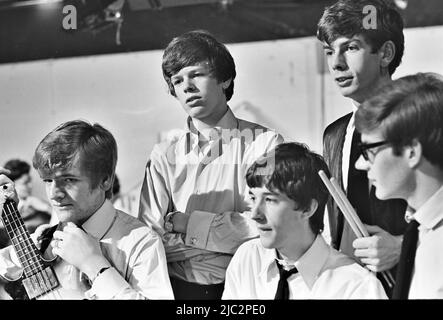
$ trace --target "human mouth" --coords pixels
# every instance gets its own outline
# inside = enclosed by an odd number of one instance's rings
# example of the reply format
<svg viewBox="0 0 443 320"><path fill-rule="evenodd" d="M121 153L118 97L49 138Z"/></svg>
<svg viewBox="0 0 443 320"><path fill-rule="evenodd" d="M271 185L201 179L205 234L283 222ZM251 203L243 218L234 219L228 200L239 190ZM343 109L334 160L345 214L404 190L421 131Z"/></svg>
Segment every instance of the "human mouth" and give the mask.
<svg viewBox="0 0 443 320"><path fill-rule="evenodd" d="M191 103L197 100L199 100L202 98L199 96L192 96L186 99L186 103Z"/></svg>
<svg viewBox="0 0 443 320"><path fill-rule="evenodd" d="M335 80L340 87L342 87L350 85L352 83L353 77L339 77L335 78Z"/></svg>
<svg viewBox="0 0 443 320"><path fill-rule="evenodd" d="M61 210L67 209L73 206L70 204L57 204L59 203L55 204L53 203L52 205L53 207L58 209Z"/></svg>
<svg viewBox="0 0 443 320"><path fill-rule="evenodd" d="M264 233L272 231L272 228L268 227L259 226L258 229L260 233Z"/></svg>

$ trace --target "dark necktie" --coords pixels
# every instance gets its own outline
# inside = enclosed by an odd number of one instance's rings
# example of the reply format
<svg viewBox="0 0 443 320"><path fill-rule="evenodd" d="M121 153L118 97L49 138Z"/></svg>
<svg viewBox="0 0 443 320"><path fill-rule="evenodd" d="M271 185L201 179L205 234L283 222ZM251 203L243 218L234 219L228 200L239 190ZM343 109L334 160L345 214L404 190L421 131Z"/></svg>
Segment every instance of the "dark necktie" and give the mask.
<svg viewBox="0 0 443 320"><path fill-rule="evenodd" d="M419 224L416 220L412 220L408 225L404 235L402 245L400 258L397 269L396 282L394 289L393 295L393 299L408 299L409 292L414 264L417 246L418 236L418 228Z"/></svg>
<svg viewBox="0 0 443 320"><path fill-rule="evenodd" d="M287 279L293 274L297 273L298 271L295 267L290 270L286 270L276 261L277 266L279 270L280 279L279 280L277 289L274 300L288 300L289 298L289 288Z"/></svg>
<svg viewBox="0 0 443 320"><path fill-rule="evenodd" d="M369 195L369 191L367 175L366 171L356 169L355 164L360 155L358 145L361 140L361 134L356 130L354 130L351 146L351 152L349 164L348 177L347 195L350 202L355 209L358 215L363 223L371 223L370 214Z"/></svg>

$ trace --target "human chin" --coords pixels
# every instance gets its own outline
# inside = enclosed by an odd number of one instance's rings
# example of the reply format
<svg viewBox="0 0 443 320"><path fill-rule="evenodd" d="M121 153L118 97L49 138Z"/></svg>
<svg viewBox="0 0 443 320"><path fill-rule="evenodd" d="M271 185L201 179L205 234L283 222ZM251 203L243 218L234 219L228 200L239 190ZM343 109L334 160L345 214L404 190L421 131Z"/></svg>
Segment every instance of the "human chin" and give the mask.
<svg viewBox="0 0 443 320"><path fill-rule="evenodd" d="M275 238L273 234L269 231L267 231L263 232L259 231L260 238L261 244L262 242L263 247L270 249L275 247Z"/></svg>

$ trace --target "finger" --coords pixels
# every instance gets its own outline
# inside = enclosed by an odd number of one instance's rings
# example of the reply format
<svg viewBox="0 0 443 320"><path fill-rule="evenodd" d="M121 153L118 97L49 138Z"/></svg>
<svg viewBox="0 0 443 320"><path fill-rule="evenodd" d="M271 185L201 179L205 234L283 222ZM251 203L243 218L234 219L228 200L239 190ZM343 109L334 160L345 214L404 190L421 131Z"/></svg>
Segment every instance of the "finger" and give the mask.
<svg viewBox="0 0 443 320"><path fill-rule="evenodd" d="M371 237L364 237L356 239L355 239L352 244L355 250L356 249L364 249L371 248L372 246L371 244L373 240L372 241Z"/></svg>
<svg viewBox="0 0 443 320"><path fill-rule="evenodd" d="M66 238L66 233L64 231L56 230L53 235L53 239L62 240Z"/></svg>
<svg viewBox="0 0 443 320"><path fill-rule="evenodd" d="M357 257L362 258L373 258L373 253L371 249L358 249L354 251L354 255Z"/></svg>
<svg viewBox="0 0 443 320"><path fill-rule="evenodd" d="M372 235L377 233L384 232L384 230L380 227L376 225L365 225L366 228L369 234Z"/></svg>
<svg viewBox="0 0 443 320"><path fill-rule="evenodd" d="M0 174L3 174L7 175L11 173L10 170L4 168L0 166Z"/></svg>
<svg viewBox="0 0 443 320"><path fill-rule="evenodd" d="M380 261L381 260L374 258L363 258L359 260L368 267L372 267L369 269L372 271L377 271L377 270L380 266L379 267Z"/></svg>
<svg viewBox="0 0 443 320"><path fill-rule="evenodd" d="M77 225L72 222L67 222L67 225L66 223L65 228L78 228Z"/></svg>

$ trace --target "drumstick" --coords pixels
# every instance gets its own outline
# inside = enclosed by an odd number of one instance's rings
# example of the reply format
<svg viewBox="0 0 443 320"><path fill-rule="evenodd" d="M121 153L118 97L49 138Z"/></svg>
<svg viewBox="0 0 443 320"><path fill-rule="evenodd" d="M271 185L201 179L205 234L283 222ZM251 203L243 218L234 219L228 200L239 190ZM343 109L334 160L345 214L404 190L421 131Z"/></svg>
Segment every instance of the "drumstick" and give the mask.
<svg viewBox="0 0 443 320"><path fill-rule="evenodd" d="M319 174L323 182L337 204L357 237L358 238L364 237L368 237L369 234L350 203L346 196L342 190L339 186L335 178L333 177L329 180L323 170L319 170ZM392 288L394 284L394 279L389 271L383 271L381 273L390 288Z"/></svg>

